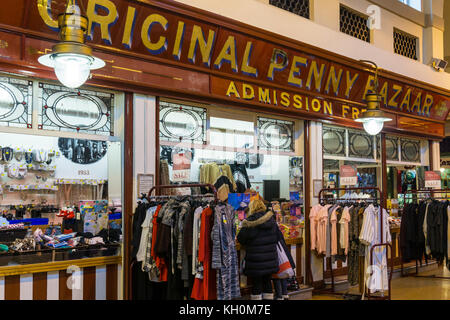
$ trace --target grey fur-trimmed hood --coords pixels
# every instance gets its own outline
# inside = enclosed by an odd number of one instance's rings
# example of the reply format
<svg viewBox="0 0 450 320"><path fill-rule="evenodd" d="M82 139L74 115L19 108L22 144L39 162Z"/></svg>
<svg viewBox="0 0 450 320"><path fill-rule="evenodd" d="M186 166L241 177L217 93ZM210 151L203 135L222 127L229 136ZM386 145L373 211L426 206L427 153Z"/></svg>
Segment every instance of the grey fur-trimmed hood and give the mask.
<svg viewBox="0 0 450 320"><path fill-rule="evenodd" d="M274 213L270 210L265 213L265 214L261 212L262 213L254 213L254 214L250 216L242 222L242 228L251 228L255 227L260 226L268 222L272 217Z"/></svg>

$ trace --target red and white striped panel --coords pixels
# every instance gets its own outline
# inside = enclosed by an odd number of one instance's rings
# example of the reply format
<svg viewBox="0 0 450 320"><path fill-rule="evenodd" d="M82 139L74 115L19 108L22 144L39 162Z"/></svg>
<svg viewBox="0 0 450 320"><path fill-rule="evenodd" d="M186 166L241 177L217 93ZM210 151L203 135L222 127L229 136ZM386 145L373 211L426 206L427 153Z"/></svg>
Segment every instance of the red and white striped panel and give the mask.
<svg viewBox="0 0 450 320"><path fill-rule="evenodd" d="M122 299L122 268L120 264L112 264L107 265L81 268L78 272L70 273L64 270L18 275L0 277L0 300L118 300Z"/></svg>

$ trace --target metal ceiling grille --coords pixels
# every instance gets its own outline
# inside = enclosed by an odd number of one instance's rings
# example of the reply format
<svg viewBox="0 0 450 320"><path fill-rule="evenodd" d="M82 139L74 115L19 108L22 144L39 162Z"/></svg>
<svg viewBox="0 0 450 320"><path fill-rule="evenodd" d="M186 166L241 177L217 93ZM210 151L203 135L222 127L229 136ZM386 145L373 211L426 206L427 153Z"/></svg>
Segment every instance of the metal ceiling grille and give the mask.
<svg viewBox="0 0 450 320"><path fill-rule="evenodd" d="M0 77L0 125L3 126L29 128L31 128L32 124L32 102L33 86L31 81L20 79L4 77Z"/></svg>
<svg viewBox="0 0 450 320"><path fill-rule="evenodd" d="M309 0L270 0L270 4L298 15L308 19L310 18L310 5Z"/></svg>
<svg viewBox="0 0 450 320"><path fill-rule="evenodd" d="M419 140L400 139L401 147L401 161L408 162L413 162L417 163L420 162L420 153L421 149L420 142Z"/></svg>
<svg viewBox="0 0 450 320"><path fill-rule="evenodd" d="M362 14L341 5L340 8L340 31L354 37L359 39L370 43L370 30L368 26L368 17Z"/></svg>
<svg viewBox="0 0 450 320"><path fill-rule="evenodd" d="M294 122L288 121L280 120L258 117L257 123L258 133L258 148L266 150L275 150L289 152L294 152L294 141L293 137L294 131Z"/></svg>
<svg viewBox="0 0 450 320"><path fill-rule="evenodd" d="M160 103L160 139L166 141L180 142L184 141L186 142L206 144L206 121L207 113L205 108L201 108L162 101Z"/></svg>
<svg viewBox="0 0 450 320"><path fill-rule="evenodd" d="M409 58L416 60L418 59L417 54L417 50L418 38L416 37L394 28L394 52Z"/></svg>
<svg viewBox="0 0 450 320"><path fill-rule="evenodd" d="M69 132L75 132L99 135L113 135L113 118L114 94L104 92L96 91L72 89L62 86L43 83L39 83L39 106L38 129Z"/></svg>
<svg viewBox="0 0 450 320"><path fill-rule="evenodd" d="M345 129L342 129L333 127L323 126L323 151L324 155L345 156L346 154L345 145L346 147L346 136Z"/></svg>
<svg viewBox="0 0 450 320"><path fill-rule="evenodd" d="M374 141L373 137L367 134L358 131L354 131L348 130L349 140L349 157L366 158L374 158L374 150L373 145Z"/></svg>

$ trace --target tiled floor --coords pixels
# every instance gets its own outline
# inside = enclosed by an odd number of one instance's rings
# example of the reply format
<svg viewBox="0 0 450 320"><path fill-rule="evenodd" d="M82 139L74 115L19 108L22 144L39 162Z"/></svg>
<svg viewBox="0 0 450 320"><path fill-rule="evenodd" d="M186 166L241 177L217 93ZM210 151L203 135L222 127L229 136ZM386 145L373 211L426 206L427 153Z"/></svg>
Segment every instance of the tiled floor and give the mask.
<svg viewBox="0 0 450 320"><path fill-rule="evenodd" d="M417 277L400 277L402 278L393 279L391 284L392 290L392 300L450 300L450 279L427 278ZM441 268L426 272L419 273L421 276L426 275L434 275L448 277L450 278L450 272L445 268ZM312 299L315 300L341 300L342 298L338 296L328 295L314 295Z"/></svg>

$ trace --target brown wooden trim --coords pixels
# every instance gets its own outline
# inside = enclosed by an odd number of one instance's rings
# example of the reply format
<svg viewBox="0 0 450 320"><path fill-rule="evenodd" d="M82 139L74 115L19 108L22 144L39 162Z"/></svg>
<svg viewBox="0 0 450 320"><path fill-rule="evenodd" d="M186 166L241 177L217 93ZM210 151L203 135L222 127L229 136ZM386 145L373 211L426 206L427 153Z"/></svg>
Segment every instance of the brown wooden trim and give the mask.
<svg viewBox="0 0 450 320"><path fill-rule="evenodd" d="M117 265L108 265L106 268L106 300L117 300L118 280L117 270L118 271Z"/></svg>
<svg viewBox="0 0 450 320"><path fill-rule="evenodd" d="M310 136L310 131L311 121L305 121L304 124L304 179L304 183L305 189L304 189L305 227L305 281L307 285L311 285L313 281L311 266L311 258L310 229L309 216L311 204L311 192L310 179L311 175L310 144L311 141Z"/></svg>
<svg viewBox="0 0 450 320"><path fill-rule="evenodd" d="M160 119L160 97L158 96L156 97L155 118L155 145L156 149L155 156L155 185L159 185L160 183L160 141L159 137L160 125L159 117ZM160 190L154 190L157 192Z"/></svg>
<svg viewBox="0 0 450 320"><path fill-rule="evenodd" d="M68 280L70 276L70 274L68 274L66 270L60 270L59 273L59 300L72 300L72 290L68 288L67 283Z"/></svg>
<svg viewBox="0 0 450 320"><path fill-rule="evenodd" d="M386 135L385 133L381 133L381 146L380 150L381 154L381 176L382 180L381 185L382 183L381 190L381 203L380 203L382 208L386 208L387 202L387 195L388 197L387 190L388 189L387 182L387 166L386 145Z"/></svg>
<svg viewBox="0 0 450 320"><path fill-rule="evenodd" d="M348 274L348 267L340 267L342 268L333 269L333 275L334 277L339 276L343 276ZM325 270L327 271L324 271L324 279L326 278L330 278L331 276L331 272L329 270ZM336 279L335 280L336 282Z"/></svg>
<svg viewBox="0 0 450 320"><path fill-rule="evenodd" d="M95 300L96 298L96 267L88 267L83 269L83 300Z"/></svg>
<svg viewBox="0 0 450 320"><path fill-rule="evenodd" d="M33 300L47 300L47 272L42 272L38 273L34 273L33 276Z"/></svg>
<svg viewBox="0 0 450 320"><path fill-rule="evenodd" d="M124 225L124 236L125 240L124 253L124 298L126 301L129 297L129 288L128 284L130 280L131 246L132 232L132 212L134 204L133 194L134 186L134 115L133 94L128 91L125 95L125 115L124 154L125 158L124 165L124 210L125 214Z"/></svg>
<svg viewBox="0 0 450 320"><path fill-rule="evenodd" d="M312 282L312 287L315 289L313 290L321 289L325 288L325 281L323 280L320 280Z"/></svg>
<svg viewBox="0 0 450 320"><path fill-rule="evenodd" d="M4 288L5 292L5 300L20 300L20 275L14 275L12 276L6 276L5 279L5 284Z"/></svg>

